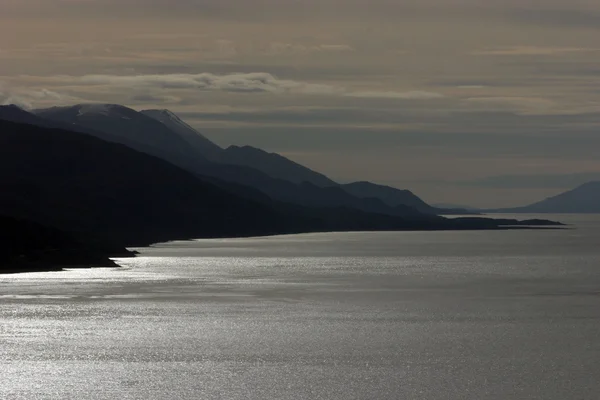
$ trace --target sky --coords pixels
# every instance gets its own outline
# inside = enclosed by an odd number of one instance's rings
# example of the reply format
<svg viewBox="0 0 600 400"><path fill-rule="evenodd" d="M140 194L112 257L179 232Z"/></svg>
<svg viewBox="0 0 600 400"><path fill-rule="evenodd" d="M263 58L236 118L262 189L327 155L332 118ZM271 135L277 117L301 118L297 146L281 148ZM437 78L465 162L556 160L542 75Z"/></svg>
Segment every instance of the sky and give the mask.
<svg viewBox="0 0 600 400"><path fill-rule="evenodd" d="M0 104L16 103L28 109L88 102L120 103L136 109L168 108L220 145L252 145L284 155L341 182L364 180L412 190L428 202L490 207L525 205L600 177L600 1L592 0L107 0L0 0Z"/></svg>

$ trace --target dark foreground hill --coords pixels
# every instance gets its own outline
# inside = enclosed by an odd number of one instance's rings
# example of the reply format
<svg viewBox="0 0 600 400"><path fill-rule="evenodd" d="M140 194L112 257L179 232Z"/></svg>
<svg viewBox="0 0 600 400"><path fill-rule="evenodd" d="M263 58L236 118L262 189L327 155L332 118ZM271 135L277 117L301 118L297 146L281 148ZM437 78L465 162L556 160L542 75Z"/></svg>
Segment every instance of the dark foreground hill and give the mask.
<svg viewBox="0 0 600 400"><path fill-rule="evenodd" d="M90 241L86 242L78 239L71 234L33 222L0 215L0 273L35 271L59 270L66 267L72 268L93 267L117 267L115 263L109 259L109 256L119 256L123 257L133 255L124 248L104 245Z"/></svg>
<svg viewBox="0 0 600 400"><path fill-rule="evenodd" d="M110 239L127 245L144 244L178 238L250 235L276 233L285 229L285 222L277 212L267 205L240 198L212 184L201 181L196 176L162 160L133 150L123 145L106 142L90 136L57 129L46 129L33 126L0 121L0 213L31 219L48 225Z"/></svg>

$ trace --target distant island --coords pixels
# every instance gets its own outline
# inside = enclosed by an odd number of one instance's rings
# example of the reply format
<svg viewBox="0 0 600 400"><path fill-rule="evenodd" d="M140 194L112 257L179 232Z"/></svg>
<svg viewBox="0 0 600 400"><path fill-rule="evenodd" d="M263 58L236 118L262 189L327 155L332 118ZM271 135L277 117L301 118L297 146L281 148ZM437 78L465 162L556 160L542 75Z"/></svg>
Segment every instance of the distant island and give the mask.
<svg viewBox="0 0 600 400"><path fill-rule="evenodd" d="M78 105L44 110L31 113L14 106L0 107L0 234L4 241L0 251L0 272L55 270L64 267L115 266L110 257L132 256L125 248L181 239L243 237L312 232L505 229L532 226L560 226L558 222L503 220L479 217L445 218L441 216L446 210L430 206L409 191L366 182L339 184L322 175L279 155L248 147L219 148L168 111L138 112L119 105Z"/></svg>

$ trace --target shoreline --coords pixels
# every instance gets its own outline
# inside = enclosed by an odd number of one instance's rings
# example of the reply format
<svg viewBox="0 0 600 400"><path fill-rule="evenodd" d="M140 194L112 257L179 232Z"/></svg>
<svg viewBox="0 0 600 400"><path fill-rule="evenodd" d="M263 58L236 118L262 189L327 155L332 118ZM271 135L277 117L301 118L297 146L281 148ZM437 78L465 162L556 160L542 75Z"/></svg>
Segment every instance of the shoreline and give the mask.
<svg viewBox="0 0 600 400"><path fill-rule="evenodd" d="M256 235L222 236L201 237L173 239L165 241L153 242L149 244L141 244L133 246L127 246L127 248L139 248L150 247L157 244L177 242L189 242L199 240L215 240L238 239L254 239L278 237L317 234L323 234L334 233L338 234L347 233L388 233L411 232L467 232L490 231L525 230L561 230L576 229L567 224L561 223L546 225L520 225L510 226L510 225L486 228L475 228L467 227L463 229L451 228L427 229L385 230L350 230L312 231L305 231L293 233L279 233Z"/></svg>
<svg viewBox="0 0 600 400"><path fill-rule="evenodd" d="M72 265L50 265L46 266L42 265L23 265L21 266L13 264L8 266L3 266L0 270L0 275L12 275L24 273L49 272L60 272L69 269L86 269L109 268L121 268L121 266L112 260L110 259L105 263L76 264ZM118 257L122 259L126 257Z"/></svg>
<svg viewBox="0 0 600 400"><path fill-rule="evenodd" d="M128 249L132 248L149 247L159 244L181 241L257 238L269 238L279 236L288 236L306 234L385 232L438 232L493 231L524 230L541 230L574 229L563 223L549 220L527 220L523 221L513 220L496 220L507 224L474 227L466 226L447 226L415 228L403 230L399 229L381 230L323 231L318 230L312 231L267 234L257 235L246 235L199 237L191 237L174 238L170 240L147 243L137 243L125 246L126 252L118 254L109 252L105 254L106 260L98 261L98 254L89 254L94 260L88 263L82 262L71 264L67 261L61 265L57 265L58 260L54 259L50 265L44 265L43 261L37 261L33 263L11 263L0 267L0 275L12 275L24 273L45 272L59 272L68 269L122 268L110 258L133 258L137 257L137 252ZM476 217L459 218L464 222L465 219L483 223L486 222L493 223L495 219ZM515 226L507 222L516 223Z"/></svg>

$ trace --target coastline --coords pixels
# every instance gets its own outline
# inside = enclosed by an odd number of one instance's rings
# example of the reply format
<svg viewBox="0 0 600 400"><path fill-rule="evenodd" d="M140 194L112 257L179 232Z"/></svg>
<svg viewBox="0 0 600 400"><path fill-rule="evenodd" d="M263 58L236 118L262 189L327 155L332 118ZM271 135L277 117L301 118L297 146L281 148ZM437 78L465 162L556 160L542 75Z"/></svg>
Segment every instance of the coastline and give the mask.
<svg viewBox="0 0 600 400"><path fill-rule="evenodd" d="M48 272L60 272L66 269L84 269L107 268L121 268L121 266L109 258L103 262L97 262L70 264L65 263L60 265L54 264L46 264L42 262L33 264L9 264L0 266L0 275L13 275L23 273ZM129 256L120 256L120 258L124 258L135 257L135 255Z"/></svg>
<svg viewBox="0 0 600 400"><path fill-rule="evenodd" d="M447 231L470 231L495 230L499 231L516 230L541 230L568 229L568 225L557 221L534 219L520 221L511 219L497 219L471 216L445 219L449 221L461 222L457 224L450 223L446 225L416 227L405 229L377 229L355 230L321 230L294 232L278 232L256 235L229 235L225 236L213 235L202 237L175 237L166 241L160 240L149 242L132 243L116 251L91 251L87 254L79 253L75 260L66 255L64 259L55 256L45 260L38 258L34 261L28 260L24 257L22 261L14 259L5 264L0 266L0 275L11 275L23 273L42 272L58 272L68 269L121 268L111 257L126 258L135 258L138 252L127 249L133 247L149 247L156 244L178 241L190 241L206 239L264 238L268 237L320 233L382 232L417 232L430 231L434 232ZM470 222L475 225L467 224Z"/></svg>

